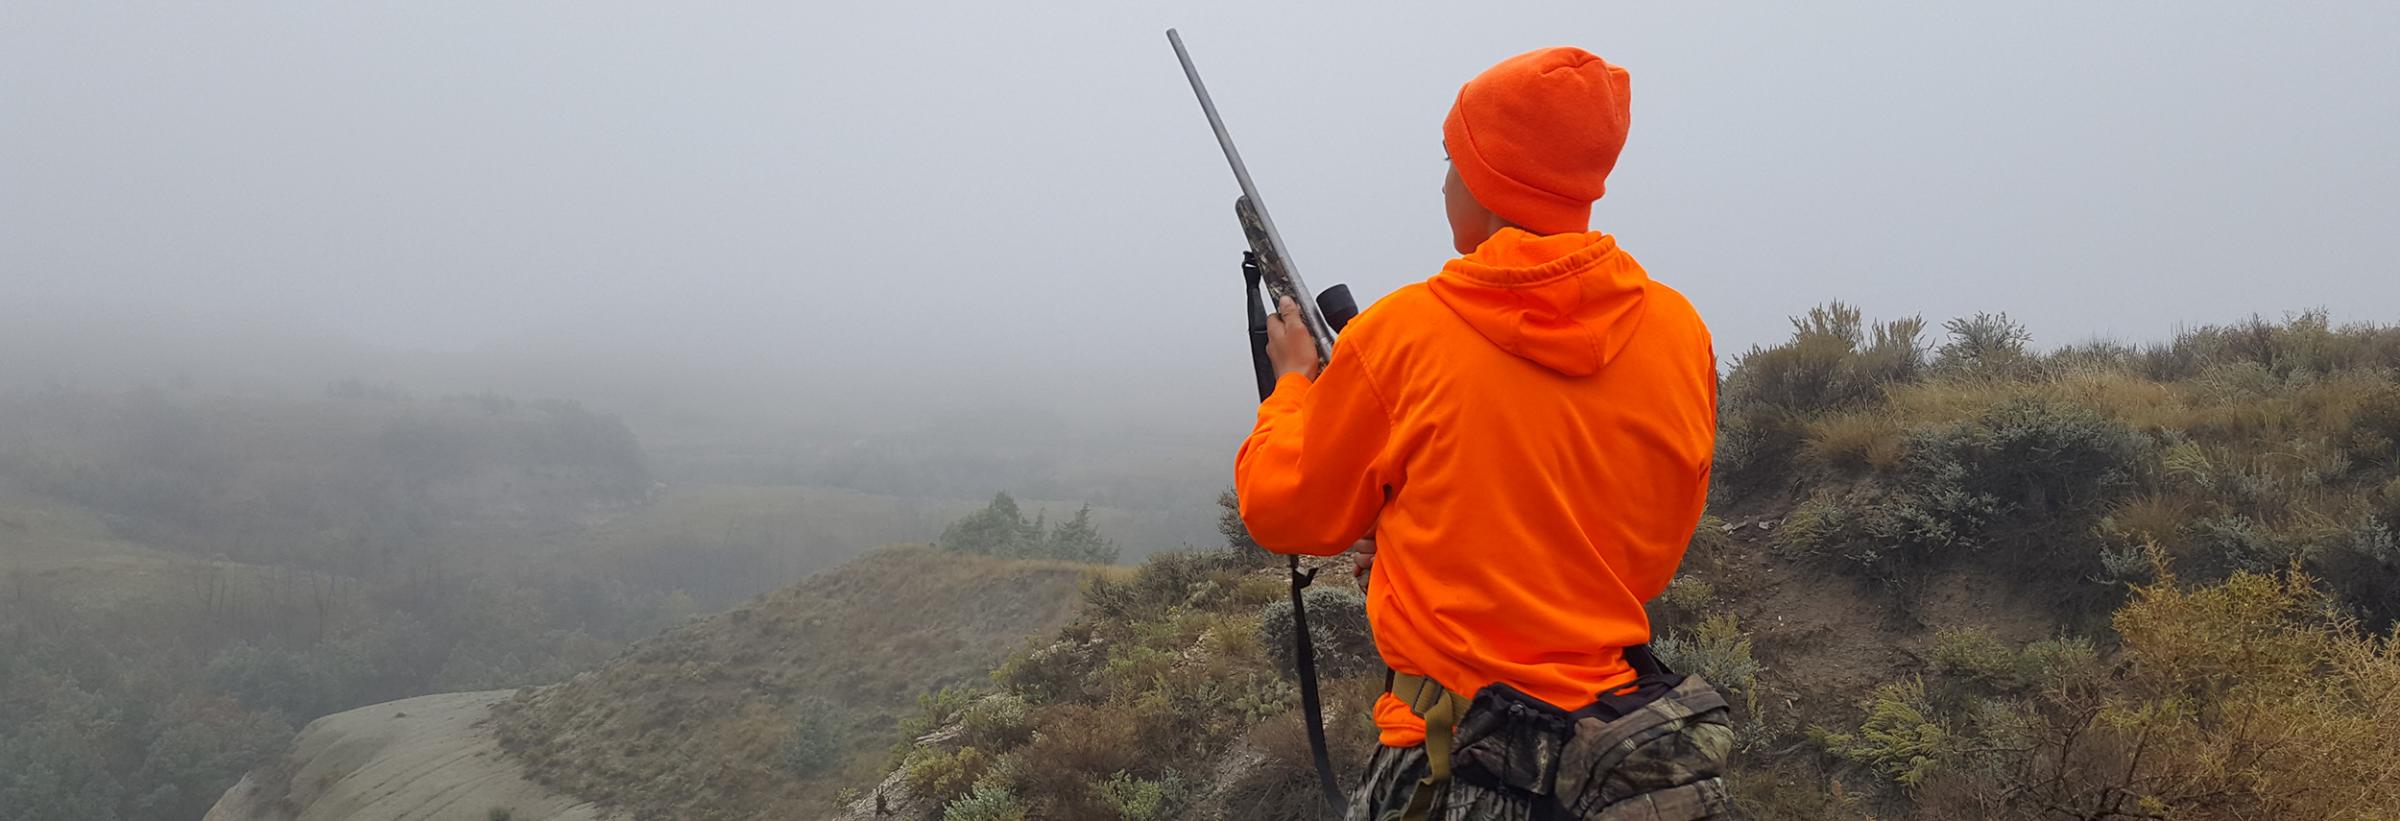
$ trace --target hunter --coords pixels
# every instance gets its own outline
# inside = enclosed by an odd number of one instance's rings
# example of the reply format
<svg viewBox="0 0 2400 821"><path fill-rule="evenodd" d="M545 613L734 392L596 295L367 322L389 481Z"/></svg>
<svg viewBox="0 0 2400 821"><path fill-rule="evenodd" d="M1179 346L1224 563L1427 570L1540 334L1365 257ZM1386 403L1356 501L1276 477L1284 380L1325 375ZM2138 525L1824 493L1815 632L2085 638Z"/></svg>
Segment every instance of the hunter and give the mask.
<svg viewBox="0 0 2400 821"><path fill-rule="evenodd" d="M1700 819L1730 812L1720 772L1732 739L1724 700L1697 677L1675 676L1649 656L1650 627L1642 604L1665 590L1703 513L1715 434L1717 374L1709 331L1684 295L1652 279L1612 236L1588 225L1628 132L1628 73L1581 48L1537 49L1502 62L1463 86L1442 127L1450 168L1442 190L1456 252L1436 275L1386 296L1351 322L1322 371L1310 335L1288 299L1269 322L1269 354L1278 379L1236 461L1241 517L1258 543L1278 552L1328 556L1352 549L1367 577L1369 622L1391 683L1373 709L1381 742L1350 802L1349 819Z"/></svg>

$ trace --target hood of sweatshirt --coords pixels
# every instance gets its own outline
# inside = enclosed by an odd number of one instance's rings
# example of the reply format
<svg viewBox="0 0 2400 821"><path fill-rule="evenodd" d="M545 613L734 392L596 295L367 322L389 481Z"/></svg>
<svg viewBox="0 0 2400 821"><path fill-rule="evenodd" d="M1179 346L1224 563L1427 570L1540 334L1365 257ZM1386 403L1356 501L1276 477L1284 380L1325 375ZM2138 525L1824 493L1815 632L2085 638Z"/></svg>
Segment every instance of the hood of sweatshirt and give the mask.
<svg viewBox="0 0 2400 821"><path fill-rule="evenodd" d="M1433 294L1490 342L1508 352L1568 376L1588 376L1601 370L1624 348L1641 321L1650 280L1638 263L1618 248L1613 237L1601 232L1537 235L1515 228L1504 228L1480 245L1473 253L1449 261L1428 283Z"/></svg>

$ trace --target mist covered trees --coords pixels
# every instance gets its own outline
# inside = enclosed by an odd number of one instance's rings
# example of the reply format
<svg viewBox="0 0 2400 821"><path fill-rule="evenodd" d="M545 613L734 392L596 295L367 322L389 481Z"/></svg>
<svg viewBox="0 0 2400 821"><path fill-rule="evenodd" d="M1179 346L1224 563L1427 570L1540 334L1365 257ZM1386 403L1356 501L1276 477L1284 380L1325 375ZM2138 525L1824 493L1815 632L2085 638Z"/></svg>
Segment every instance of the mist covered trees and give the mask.
<svg viewBox="0 0 2400 821"><path fill-rule="evenodd" d="M945 528L938 545L961 552L1020 558L1043 558L1103 564L1115 562L1119 554L1118 545L1103 536L1091 520L1091 505L1083 505L1072 518L1053 526L1046 524L1046 514L1038 513L1029 521L1015 499L1003 490L986 507L958 519Z"/></svg>

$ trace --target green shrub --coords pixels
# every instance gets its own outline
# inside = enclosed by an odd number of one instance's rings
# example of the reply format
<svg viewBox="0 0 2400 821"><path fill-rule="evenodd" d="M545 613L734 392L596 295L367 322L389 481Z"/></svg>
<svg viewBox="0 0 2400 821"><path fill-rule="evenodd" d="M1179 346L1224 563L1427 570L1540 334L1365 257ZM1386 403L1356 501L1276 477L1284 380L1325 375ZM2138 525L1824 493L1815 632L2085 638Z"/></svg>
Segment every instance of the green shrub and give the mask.
<svg viewBox="0 0 2400 821"><path fill-rule="evenodd" d="M1728 392L1737 402L1807 412L1849 407L1877 397L1884 384L1916 380L1923 366L1923 350L1918 341L1924 323L1916 317L1869 325L1855 307L1836 302L1813 308L1807 315L1793 318L1793 338L1776 346L1753 349L1738 359L1728 380Z"/></svg>
<svg viewBox="0 0 2400 821"><path fill-rule="evenodd" d="M1955 318L1943 324L1948 340L1937 351L1936 367L1946 371L1975 373L1985 375L2013 375L2027 372L2024 367L2031 364L2027 357L2026 346L2031 340L2031 334L2021 325L2002 313L1979 313L1971 317Z"/></svg>
<svg viewBox="0 0 2400 821"><path fill-rule="evenodd" d="M2017 655L2014 667L2016 680L2024 687L2051 692L2065 692L2085 690L2095 685L2107 672L2093 643L2088 639L2068 637L2038 641L2028 645Z"/></svg>
<svg viewBox="0 0 2400 821"><path fill-rule="evenodd" d="M1333 678L1373 672L1381 662L1369 628L1363 595L1355 589L1331 585L1313 585L1303 593L1318 675ZM1277 669L1289 676L1296 676L1293 608L1288 599L1268 603L1260 610L1258 640L1276 662Z"/></svg>
<svg viewBox="0 0 2400 821"><path fill-rule="evenodd" d="M2396 527L2400 527L2400 477L2396 477L2383 487L2379 495L2382 511L2385 518Z"/></svg>
<svg viewBox="0 0 2400 821"><path fill-rule="evenodd" d="M1828 751L1861 764L1904 788L1914 788L1941 772L1960 744L1928 700L1922 678L1907 681L1885 683L1859 704L1866 716L1855 731L1834 732L1819 728L1812 734Z"/></svg>
<svg viewBox="0 0 2400 821"><path fill-rule="evenodd" d="M942 821L1024 821L1028 818L1025 806L1013 792L1001 787L988 785L975 788L971 793L947 802L944 806Z"/></svg>
<svg viewBox="0 0 2400 821"><path fill-rule="evenodd" d="M1851 529L1849 511L1840 495L1829 490L1821 489L1793 508L1772 534L1771 543L1779 550L1794 556L1816 556L1837 548L1846 540Z"/></svg>
<svg viewBox="0 0 2400 821"><path fill-rule="evenodd" d="M2015 684L2017 671L2017 655L1987 630L1978 628L1937 631L1931 655L1935 668L1947 676L1973 683L2009 686Z"/></svg>
<svg viewBox="0 0 2400 821"><path fill-rule="evenodd" d="M2015 650L1983 628L1939 630L1929 659L1944 681L1977 693L2007 693L2066 686L2099 674L2097 653L2090 641L2078 638L2051 639L2031 643Z"/></svg>
<svg viewBox="0 0 2400 821"><path fill-rule="evenodd" d="M1852 374L1850 366L1858 342L1854 327L1841 334L1810 330L1801 324L1791 341L1771 347L1755 348L1737 360L1729 378L1728 397L1745 403L1803 412L1854 405L1871 397L1865 385Z"/></svg>
<svg viewBox="0 0 2400 821"><path fill-rule="evenodd" d="M2400 451L2400 421L2400 386L2387 384L2381 386L2353 412L2343 446L2350 461L2364 466L2391 467Z"/></svg>
<svg viewBox="0 0 2400 821"><path fill-rule="evenodd" d="M1675 670L1698 675L1719 688L1736 693L1748 691L1755 687L1758 675L1765 669L1754 657L1751 638L1740 629L1738 619L1731 614L1717 613L1707 617L1689 634L1672 634L1655 638L1651 647L1662 662Z"/></svg>
<svg viewBox="0 0 2400 821"><path fill-rule="evenodd" d="M1807 438L1809 417L1820 413L1862 406L1880 398L1886 385L1915 381L1923 376L1922 321L1913 317L1869 325L1856 308L1837 302L1813 308L1807 315L1794 318L1792 339L1774 346L1754 348L1737 359L1723 382L1714 480L1721 489L1738 492L1762 489L1786 473Z"/></svg>
<svg viewBox="0 0 2400 821"><path fill-rule="evenodd" d="M2140 584L2152 580L2150 573L2155 563L2152 549L2146 545L2120 541L2102 545L2098 554L2099 570L2094 580L2108 584Z"/></svg>
<svg viewBox="0 0 2400 821"><path fill-rule="evenodd" d="M1922 451L1924 463L1912 466L1912 480L1955 478L1963 491L1988 495L2000 502L2008 513L2035 519L2087 511L2109 500L2128 485L2144 448L2139 438L2123 424L2084 408L2033 397L2007 401L1968 423L1939 430L1911 445L1912 458Z"/></svg>
<svg viewBox="0 0 2400 821"><path fill-rule="evenodd" d="M1139 567L1129 581L1117 582L1104 577L1095 578L1086 588L1085 599L1097 622L1108 624L1134 624L1160 621L1171 610L1186 608L1211 608L1239 586L1239 579L1257 568L1257 556L1227 550L1157 553Z"/></svg>
<svg viewBox="0 0 2400 821"><path fill-rule="evenodd" d="M1873 575L1896 581L1900 572L1982 546L1987 529L1999 512L2000 505L1991 497L1967 491L1954 472L1932 476L1924 481L1895 487L1878 482L1862 482L1843 492L1821 491L1795 509L1775 535L1776 546L1795 555L1837 555L1863 566Z"/></svg>
<svg viewBox="0 0 2400 821"><path fill-rule="evenodd" d="M1121 771L1146 770L1159 762L1145 755L1145 742L1173 743L1173 740L1145 739L1144 718L1129 704L1084 705L1072 704L1045 709L1037 719L1039 730L1032 741L1017 754L1038 766L1028 767L1023 794L1048 798L1071 797L1085 790L1090 779Z"/></svg>
<svg viewBox="0 0 2400 821"><path fill-rule="evenodd" d="M1155 689L1159 681L1181 661L1180 655L1174 651L1137 644L1120 644L1110 648L1108 658L1096 677L1101 692L1113 700L1130 700Z"/></svg>
<svg viewBox="0 0 2400 821"><path fill-rule="evenodd" d="M1049 644L1018 651L993 671L994 683L1027 701L1049 703L1082 699L1088 695L1087 688L1101 661L1093 644L1070 640L1061 640Z"/></svg>
<svg viewBox="0 0 2400 821"><path fill-rule="evenodd" d="M838 708L821 701L809 700L800 705L783 741L777 746L777 756L785 772L801 778L810 778L826 773L840 765L846 755L847 743L843 729L833 718Z"/></svg>
<svg viewBox="0 0 2400 821"><path fill-rule="evenodd" d="M946 727L957 719L972 702L974 697L970 691L945 687L940 690L920 693L917 699L918 705L915 713L901 721L899 730L904 738L913 739Z"/></svg>
<svg viewBox="0 0 2400 821"><path fill-rule="evenodd" d="M1717 603L1717 594L1713 585L1706 581L1687 575L1679 575L1670 581L1660 600L1686 614L1700 614Z"/></svg>
<svg viewBox="0 0 2400 821"><path fill-rule="evenodd" d="M1148 689L1127 694L1126 699L1134 705L1150 737L1148 746L1161 761L1189 751L1214 749L1233 738L1243 727L1292 707L1297 695L1295 687L1274 673L1252 664L1235 667L1195 663L1173 666L1151 680Z"/></svg>
<svg viewBox="0 0 2400 821"><path fill-rule="evenodd" d="M2368 518L2349 529L2343 545L2348 552L2368 561L2389 566L2400 562L2400 545L2396 545L2393 529L2382 521L2374 518Z"/></svg>
<svg viewBox="0 0 2400 821"><path fill-rule="evenodd" d="M1713 514L1702 517L1687 545L1686 559L1710 557L1722 551L1735 547L1727 522Z"/></svg>
<svg viewBox="0 0 2400 821"><path fill-rule="evenodd" d="M996 761L993 755L975 747L963 747L953 750L921 747L912 751L903 762L903 779L913 794L944 803L966 795Z"/></svg>
<svg viewBox="0 0 2400 821"><path fill-rule="evenodd" d="M2282 538L2268 527L2246 516L2231 514L2201 518L2192 522L2189 528L2200 556L2223 568L2256 572L2271 572L2287 567L2301 558L2301 546Z"/></svg>
<svg viewBox="0 0 2400 821"><path fill-rule="evenodd" d="M2387 625L2400 618L2400 547L2390 526L2377 516L2362 516L2347 527L2323 520L2296 533L2276 532L2273 537L2273 553L2231 567L2252 572L2279 572L2289 569L2293 561L2324 580L2325 587L2356 616L2374 625ZM2289 556L2284 564L2274 566L2266 561L2273 555Z"/></svg>
<svg viewBox="0 0 2400 821"><path fill-rule="evenodd" d="M995 694L981 699L965 710L960 719L961 729L960 742L966 745L996 750L1013 749L1029 741L1034 731L1025 699L1011 694Z"/></svg>
<svg viewBox="0 0 2400 821"><path fill-rule="evenodd" d="M2125 425L2082 408L2033 397L2007 400L1972 419L1919 432L1912 437L1898 473L1888 481L1861 481L1840 493L1821 491L1795 510L1777 536L1778 546L1801 553L1842 555L1889 579L1905 570L1938 564L2001 540L2025 556L2051 562L2082 577L2097 570L2097 550L2074 550L2087 545L2098 512L2129 488L2143 449L2139 439Z"/></svg>
<svg viewBox="0 0 2400 821"><path fill-rule="evenodd" d="M1806 437L1805 417L1773 407L1741 405L1729 398L1721 407L1712 474L1711 498L1728 498L1773 490L1775 481L1789 476L1791 466L1804 446Z"/></svg>
<svg viewBox="0 0 2400 821"><path fill-rule="evenodd" d="M2060 346L2041 358L2042 371L2053 376L2083 371L2110 371L2130 374L2140 370L2144 362L2144 352L2132 346L2117 342L2101 340Z"/></svg>
<svg viewBox="0 0 2400 821"><path fill-rule="evenodd" d="M1128 773L1120 771L1104 781L1094 781L1093 790L1103 806L1111 810L1123 821L1164 821L1178 817L1185 790L1180 781L1171 775L1159 780L1148 780L1134 777Z"/></svg>
<svg viewBox="0 0 2400 821"><path fill-rule="evenodd" d="M1968 701L1955 717L1938 716L1917 687L1880 690L1861 733L1821 733L1830 748L1909 786L1920 816L2023 819L2124 817L2131 808L2148 817L2222 821L2257 818L2385 819L2400 788L2400 762L2387 742L2390 727L2400 720L2400 654L2389 639L2366 634L2331 612L2310 579L2237 573L2218 585L2185 590L2167 573L2158 582L2141 588L2113 620L2124 645L2119 658L2103 666L2087 643L2065 641L2028 646L2018 666L2037 685L2006 701Z"/></svg>

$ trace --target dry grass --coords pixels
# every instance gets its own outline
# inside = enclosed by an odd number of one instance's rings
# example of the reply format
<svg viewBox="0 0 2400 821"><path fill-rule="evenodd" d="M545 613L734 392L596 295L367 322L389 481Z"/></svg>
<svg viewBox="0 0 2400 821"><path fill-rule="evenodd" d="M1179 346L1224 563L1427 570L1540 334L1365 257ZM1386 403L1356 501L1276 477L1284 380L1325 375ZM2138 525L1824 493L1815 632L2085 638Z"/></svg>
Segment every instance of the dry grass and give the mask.
<svg viewBox="0 0 2400 821"><path fill-rule="evenodd" d="M1930 381L1890 388L1881 413L1907 428L1918 428L1931 424L1975 418L2014 399L2036 391L2038 384L1971 379Z"/></svg>
<svg viewBox="0 0 2400 821"><path fill-rule="evenodd" d="M2093 367L2070 369L2051 380L2047 388L2064 400L2089 408L2126 423L2137 430L2152 432L2176 429L2182 426L2187 408L2184 398L2170 386L2147 379L2121 369Z"/></svg>
<svg viewBox="0 0 2400 821"><path fill-rule="evenodd" d="M873 781L919 693L977 681L1025 637L1055 631L1073 616L1091 567L1050 562L1013 562L912 546L887 548L743 607L639 644L613 662L564 684L526 692L502 711L497 727L504 744L537 778L576 796L645 817L724 819L819 816L839 786ZM783 772L776 753L799 711L829 704L848 753L843 764L814 779Z"/></svg>
<svg viewBox="0 0 2400 821"><path fill-rule="evenodd" d="M1808 422L1802 455L1810 464L1836 475L1854 475L1892 470L1906 453L1907 432L1898 420L1889 415L1875 412L1853 412L1828 415Z"/></svg>
<svg viewBox="0 0 2400 821"><path fill-rule="evenodd" d="M2144 494L2122 501L2103 517L2102 527L2128 545L2156 544L2174 554L2190 543L2182 528L2193 516L2190 502L2155 494Z"/></svg>

